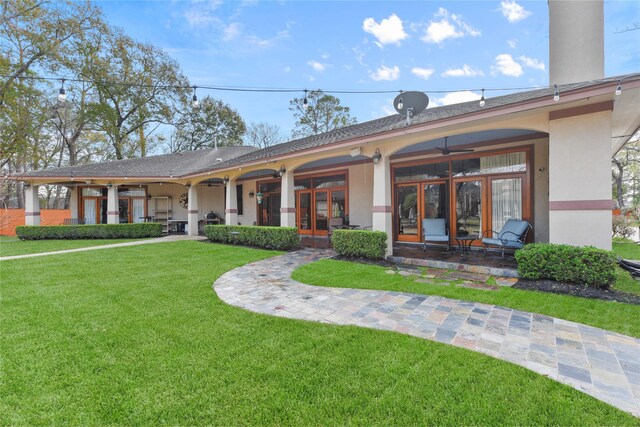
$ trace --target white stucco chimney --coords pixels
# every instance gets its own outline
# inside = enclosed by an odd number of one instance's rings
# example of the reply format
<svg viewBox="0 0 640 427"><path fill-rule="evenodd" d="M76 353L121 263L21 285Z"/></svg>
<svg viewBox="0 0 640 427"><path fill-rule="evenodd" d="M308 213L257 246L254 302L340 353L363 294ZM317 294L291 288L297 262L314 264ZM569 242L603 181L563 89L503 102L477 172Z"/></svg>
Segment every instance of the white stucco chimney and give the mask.
<svg viewBox="0 0 640 427"><path fill-rule="evenodd" d="M549 84L564 84L603 78L604 74L604 5L603 0L549 0Z"/></svg>

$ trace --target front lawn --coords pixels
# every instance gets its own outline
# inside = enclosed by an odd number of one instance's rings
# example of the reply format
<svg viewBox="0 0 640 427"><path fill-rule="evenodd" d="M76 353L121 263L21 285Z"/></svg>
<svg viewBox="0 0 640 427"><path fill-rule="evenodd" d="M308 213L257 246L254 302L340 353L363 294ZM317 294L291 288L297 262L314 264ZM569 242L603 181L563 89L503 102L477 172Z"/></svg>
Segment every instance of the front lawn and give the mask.
<svg viewBox="0 0 640 427"><path fill-rule="evenodd" d="M503 287L496 291L489 291L455 287L453 283L448 286L426 284L415 282L415 277L386 274L384 267L334 260L322 260L301 267L294 272L293 278L304 283L320 286L389 290L441 296L503 306L521 310L543 314L619 332L623 334L640 337L640 306L583 298Z"/></svg>
<svg viewBox="0 0 640 427"><path fill-rule="evenodd" d="M634 260L640 260L640 244L628 239L614 238L612 244L614 253L619 256L625 259Z"/></svg>
<svg viewBox="0 0 640 427"><path fill-rule="evenodd" d="M100 239L78 240L21 240L16 237L8 236L0 236L0 257L4 257L29 254L49 252L86 247L128 242L142 239Z"/></svg>
<svg viewBox="0 0 640 427"><path fill-rule="evenodd" d="M637 425L637 419L587 395L515 365L466 350L390 332L290 320L251 313L222 303L210 286L219 275L233 267L273 255L273 252L191 241L182 241L2 262L0 270L0 396L0 425L62 424L67 425L210 425L414 425L437 424L460 425ZM345 265L330 263L331 267L346 271ZM325 270L327 276L337 272Z"/></svg>

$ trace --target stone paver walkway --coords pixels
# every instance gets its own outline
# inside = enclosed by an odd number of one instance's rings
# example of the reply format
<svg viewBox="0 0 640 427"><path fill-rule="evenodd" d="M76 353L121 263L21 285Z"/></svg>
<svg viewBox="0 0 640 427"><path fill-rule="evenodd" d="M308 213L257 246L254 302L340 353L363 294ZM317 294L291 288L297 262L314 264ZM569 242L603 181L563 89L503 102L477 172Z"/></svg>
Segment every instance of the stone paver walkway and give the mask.
<svg viewBox="0 0 640 427"><path fill-rule="evenodd" d="M635 338L576 323L538 314L519 311L507 308L440 297L397 292L331 288L306 285L290 279L292 272L301 265L333 255L331 251L306 249L246 265L225 273L213 285L222 301L255 312L289 318L394 331L464 348L517 364L588 394L636 416L640 416L640 340Z"/></svg>
<svg viewBox="0 0 640 427"><path fill-rule="evenodd" d="M8 260L26 258L45 256L80 252L94 250L107 249L121 247L170 242L184 240L206 240L206 237L200 236L176 235L171 235L158 238L152 238L138 241L92 246L56 251L10 256L4 257L0 257L0 261L4 261Z"/></svg>

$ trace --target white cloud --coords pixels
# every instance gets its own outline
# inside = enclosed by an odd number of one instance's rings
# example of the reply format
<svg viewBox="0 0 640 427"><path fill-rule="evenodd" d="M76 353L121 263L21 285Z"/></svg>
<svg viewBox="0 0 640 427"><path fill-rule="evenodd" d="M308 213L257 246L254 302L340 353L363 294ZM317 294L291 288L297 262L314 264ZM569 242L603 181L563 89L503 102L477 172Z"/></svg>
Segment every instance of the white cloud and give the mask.
<svg viewBox="0 0 640 427"><path fill-rule="evenodd" d="M226 41L230 41L236 38L240 35L241 31L241 24L237 23L231 23L224 28L223 33L223 40Z"/></svg>
<svg viewBox="0 0 640 427"><path fill-rule="evenodd" d="M307 62L308 65L312 67L314 71L321 72L322 72L326 69L326 65L317 61L313 60L311 60Z"/></svg>
<svg viewBox="0 0 640 427"><path fill-rule="evenodd" d="M517 45L517 39L511 39L513 40L508 40L507 43L512 49L515 49Z"/></svg>
<svg viewBox="0 0 640 427"><path fill-rule="evenodd" d="M366 53L358 47L355 47L351 49L354 54L354 58L359 64L363 66L367 66L364 60L366 56Z"/></svg>
<svg viewBox="0 0 640 427"><path fill-rule="evenodd" d="M247 36L245 39L248 44L261 48L269 48L273 46L278 42L289 37L289 33L286 29L278 32L275 36L269 39L263 39L259 37L255 36Z"/></svg>
<svg viewBox="0 0 640 427"><path fill-rule="evenodd" d="M495 66L491 66L493 71L507 76L516 77L520 77L523 73L522 66L514 60L510 54L500 54L495 58L496 62Z"/></svg>
<svg viewBox="0 0 640 427"><path fill-rule="evenodd" d="M430 21L425 31L425 35L421 38L424 42L438 44L450 38L459 38L467 35L475 37L481 35L480 31L477 30L462 20L461 16L448 12L445 8L440 8L434 15L435 19Z"/></svg>
<svg viewBox="0 0 640 427"><path fill-rule="evenodd" d="M478 100L482 97L476 93L469 91L462 91L458 92L451 92L440 98L432 98L429 107L435 107L444 105L448 105L466 102L471 101Z"/></svg>
<svg viewBox="0 0 640 427"><path fill-rule="evenodd" d="M510 23L514 23L522 20L528 17L532 13L525 9L515 1L505 0L507 1L501 1L500 6L500 10Z"/></svg>
<svg viewBox="0 0 640 427"><path fill-rule="evenodd" d="M447 70L441 74L444 77L465 77L484 76L484 73L478 69L474 69L465 63L462 68L450 69Z"/></svg>
<svg viewBox="0 0 640 427"><path fill-rule="evenodd" d="M433 69L423 68L419 67L415 67L411 69L411 72L418 77L422 79L426 80L433 74L435 70Z"/></svg>
<svg viewBox="0 0 640 427"><path fill-rule="evenodd" d="M519 57L519 59L523 65L527 66L527 67L543 71L545 70L545 64L542 62L534 58L530 58L523 55Z"/></svg>
<svg viewBox="0 0 640 427"><path fill-rule="evenodd" d="M184 17L188 26L192 28L197 27L207 26L211 24L218 24L222 21L215 15L216 8L221 4L221 1L217 1L193 3L184 13Z"/></svg>
<svg viewBox="0 0 640 427"><path fill-rule="evenodd" d="M330 58L330 55L329 54L325 52L320 55L321 59L326 60Z"/></svg>
<svg viewBox="0 0 640 427"><path fill-rule="evenodd" d="M382 66L374 72L370 73L371 78L376 81L393 81L399 79L400 70L397 65L392 68L384 66Z"/></svg>
<svg viewBox="0 0 640 427"><path fill-rule="evenodd" d="M363 30L368 33L372 34L377 40L380 47L387 44L392 44L399 45L401 41L408 37L408 35L404 30L402 21L395 13L386 18L381 20L379 24L372 18L366 18L363 23Z"/></svg>
<svg viewBox="0 0 640 427"><path fill-rule="evenodd" d="M286 66L281 70L285 73L289 73L291 71L291 67L287 66Z"/></svg>

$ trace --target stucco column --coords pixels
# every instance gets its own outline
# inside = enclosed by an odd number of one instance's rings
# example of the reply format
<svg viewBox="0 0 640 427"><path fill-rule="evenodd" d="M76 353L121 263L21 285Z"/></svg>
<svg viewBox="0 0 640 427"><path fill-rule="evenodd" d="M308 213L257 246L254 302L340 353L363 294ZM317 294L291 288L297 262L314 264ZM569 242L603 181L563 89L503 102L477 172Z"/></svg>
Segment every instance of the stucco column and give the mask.
<svg viewBox="0 0 640 427"><path fill-rule="evenodd" d="M238 221L237 197L236 192L236 183L235 179L229 179L226 185L226 193L225 216L225 225L237 225Z"/></svg>
<svg viewBox="0 0 640 427"><path fill-rule="evenodd" d="M197 236L199 232L198 228L199 214L199 207L197 185L193 185L188 188L188 212L187 210L188 218L188 235Z"/></svg>
<svg viewBox="0 0 640 427"><path fill-rule="evenodd" d="M25 188L25 225L39 226L41 222L40 211L40 204L38 191L40 187L36 185L32 185Z"/></svg>
<svg viewBox="0 0 640 427"><path fill-rule="evenodd" d="M374 165L373 178L373 195L372 218L372 228L376 231L384 231L387 235L387 246L385 256L392 256L393 248L392 217L391 194L391 177L390 160L388 155L382 152L382 156L377 165Z"/></svg>
<svg viewBox="0 0 640 427"><path fill-rule="evenodd" d="M119 224L119 213L118 192L118 188L115 184L108 188L107 199L107 224Z"/></svg>
<svg viewBox="0 0 640 427"><path fill-rule="evenodd" d="M69 207L71 212L71 218L74 219L78 219L78 212L79 214L78 205L78 189L75 187L69 187L68 190L70 193L69 203Z"/></svg>
<svg viewBox="0 0 640 427"><path fill-rule="evenodd" d="M282 177L281 182L281 205L280 209L281 221L281 226L286 227L295 227L296 225L295 214L296 216L295 201L294 178L293 171L286 171Z"/></svg>
<svg viewBox="0 0 640 427"><path fill-rule="evenodd" d="M589 245L611 250L612 222L612 209L614 205L612 200L611 149L611 110L560 118L550 117L549 131L549 242L580 246Z"/></svg>

